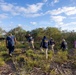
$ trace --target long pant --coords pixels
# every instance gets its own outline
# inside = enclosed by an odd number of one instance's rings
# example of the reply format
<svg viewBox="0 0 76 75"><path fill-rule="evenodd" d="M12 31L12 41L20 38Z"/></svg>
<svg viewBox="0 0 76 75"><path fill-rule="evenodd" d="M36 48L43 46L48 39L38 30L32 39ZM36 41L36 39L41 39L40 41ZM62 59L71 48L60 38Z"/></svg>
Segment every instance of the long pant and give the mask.
<svg viewBox="0 0 76 75"><path fill-rule="evenodd" d="M44 50L46 50L46 59L48 59L48 48Z"/></svg>
<svg viewBox="0 0 76 75"><path fill-rule="evenodd" d="M34 41L30 41L32 42L29 42L29 47L34 49Z"/></svg>
<svg viewBox="0 0 76 75"><path fill-rule="evenodd" d="M42 53L44 51L45 51L46 57L47 60L48 58L48 48L41 48Z"/></svg>
<svg viewBox="0 0 76 75"><path fill-rule="evenodd" d="M10 46L8 47L9 51L9 54L12 54L14 51L14 46Z"/></svg>
<svg viewBox="0 0 76 75"><path fill-rule="evenodd" d="M54 44L50 46L52 51L54 52L54 47L55 45Z"/></svg>

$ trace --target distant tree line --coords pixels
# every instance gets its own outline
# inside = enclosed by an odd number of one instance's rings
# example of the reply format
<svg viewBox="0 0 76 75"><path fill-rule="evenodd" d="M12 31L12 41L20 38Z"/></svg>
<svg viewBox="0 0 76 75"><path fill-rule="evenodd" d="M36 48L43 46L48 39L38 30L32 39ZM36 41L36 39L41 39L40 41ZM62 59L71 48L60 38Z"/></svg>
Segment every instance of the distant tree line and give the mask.
<svg viewBox="0 0 76 75"><path fill-rule="evenodd" d="M17 40L20 41L24 41L26 43L27 40L26 37L29 33L33 36L36 46L40 44L41 40L43 37L44 36L46 36L49 40L51 37L55 40L56 44L57 49L58 48L63 38L66 39L67 43L68 43L68 47L71 48L75 47L74 46L74 42L76 39L76 32L75 31L71 31L69 32L65 30L66 31L61 31L60 29L53 27L47 27L46 29L42 28L38 28L31 31L27 31L21 28L21 27L17 27L13 29L6 33L5 38L9 32L10 33L11 33L16 36ZM3 31L0 27L0 39L2 36L2 34L4 30Z"/></svg>

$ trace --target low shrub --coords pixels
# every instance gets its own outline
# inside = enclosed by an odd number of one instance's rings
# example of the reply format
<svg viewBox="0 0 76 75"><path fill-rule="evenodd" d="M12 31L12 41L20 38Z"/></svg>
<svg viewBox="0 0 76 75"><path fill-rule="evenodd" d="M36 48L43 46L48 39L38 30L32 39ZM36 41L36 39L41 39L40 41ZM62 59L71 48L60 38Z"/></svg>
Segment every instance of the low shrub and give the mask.
<svg viewBox="0 0 76 75"><path fill-rule="evenodd" d="M60 64L61 64L68 61L68 52L66 51L59 51L55 56L54 54L55 58L54 56L54 61Z"/></svg>

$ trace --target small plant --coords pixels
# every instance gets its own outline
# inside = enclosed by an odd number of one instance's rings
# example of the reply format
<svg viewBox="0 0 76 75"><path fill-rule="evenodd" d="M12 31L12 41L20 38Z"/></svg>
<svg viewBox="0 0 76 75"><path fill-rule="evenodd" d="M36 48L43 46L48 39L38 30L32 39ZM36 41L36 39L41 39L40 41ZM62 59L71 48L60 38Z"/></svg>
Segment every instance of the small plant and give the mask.
<svg viewBox="0 0 76 75"><path fill-rule="evenodd" d="M7 62L12 61L11 57L7 57L9 58L4 58L4 61Z"/></svg>
<svg viewBox="0 0 76 75"><path fill-rule="evenodd" d="M52 69L50 73L50 75L56 75L56 73L54 69Z"/></svg>
<svg viewBox="0 0 76 75"><path fill-rule="evenodd" d="M55 54L54 61L61 64L67 61L68 61L68 52L66 51L62 52L64 51L59 51L56 55Z"/></svg>
<svg viewBox="0 0 76 75"><path fill-rule="evenodd" d="M53 55L54 55L53 51L49 51L48 54L48 58L51 59L52 59Z"/></svg>
<svg viewBox="0 0 76 75"><path fill-rule="evenodd" d="M2 57L0 59L0 66L3 66L5 63Z"/></svg>
<svg viewBox="0 0 76 75"><path fill-rule="evenodd" d="M30 71L34 68L34 64L33 60L29 59L26 61L25 69L27 69L25 70L29 72Z"/></svg>
<svg viewBox="0 0 76 75"><path fill-rule="evenodd" d="M27 50L26 53L27 56L32 56L34 54L33 50Z"/></svg>
<svg viewBox="0 0 76 75"><path fill-rule="evenodd" d="M24 63L25 61L25 56L22 55L17 57L16 58L15 60L19 63Z"/></svg>
<svg viewBox="0 0 76 75"><path fill-rule="evenodd" d="M72 69L76 69L76 61L72 63Z"/></svg>

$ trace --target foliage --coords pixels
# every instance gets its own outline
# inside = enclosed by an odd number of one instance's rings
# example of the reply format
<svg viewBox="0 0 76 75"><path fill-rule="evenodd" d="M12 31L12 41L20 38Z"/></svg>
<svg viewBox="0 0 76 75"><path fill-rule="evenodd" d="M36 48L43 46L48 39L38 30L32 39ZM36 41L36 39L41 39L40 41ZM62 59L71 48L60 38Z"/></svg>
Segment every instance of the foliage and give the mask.
<svg viewBox="0 0 76 75"><path fill-rule="evenodd" d="M5 64L5 63L3 59L4 58L0 58L0 66L6 65Z"/></svg>
<svg viewBox="0 0 76 75"><path fill-rule="evenodd" d="M55 62L61 64L68 61L68 52L66 51L62 52L64 51L57 51L59 52L55 55L54 60Z"/></svg>
<svg viewBox="0 0 76 75"><path fill-rule="evenodd" d="M15 67L17 72L21 75L22 72L24 72L27 74L25 75L29 75L30 72L36 67L36 68L40 68L41 71L45 73L51 72L50 73L50 75L56 75L55 70L54 68L50 69L50 65L52 65L52 63L55 63L59 65L59 64L61 65L65 63L66 61L67 63L71 61L72 62L72 66L71 66L74 70L76 67L76 49L74 53L75 54L70 55L68 52L70 51L68 50L69 51L64 51L60 50L60 44L63 38L65 38L68 43L68 46L70 49L74 47L74 44L73 44L76 38L76 32L74 32L60 31L60 30L56 28L48 27L46 29L40 28L30 31L26 31L21 28L22 27L18 27L16 28L15 28L8 32L7 34L10 33L14 34L16 36L17 40L17 42L15 48L16 48L14 54L13 52L13 56L11 57L9 57L8 52L8 50L6 48L5 41L1 41L0 44L0 66L4 65L8 62L12 61ZM59 52L53 53L50 49L48 52L48 58L46 61L45 56L45 51L43 52L40 51L40 44L43 37L43 36L47 36L48 40L52 37L55 41L55 49ZM28 49L29 45L25 37L25 35L28 35L29 33L33 36L35 43L34 42L36 50L34 50ZM25 52L23 53L22 54L22 49L25 49Z"/></svg>
<svg viewBox="0 0 76 75"><path fill-rule="evenodd" d="M65 62L69 62L69 60L73 60L75 62L73 62L71 67L74 69L76 68L76 61L70 58L68 58L68 53L69 52L65 51L64 52L60 50L61 51L58 51L55 55L52 51L48 51L48 55L49 57L46 61L45 56L45 52L43 53L39 50L34 51L34 50L29 49L28 51L27 49L25 53L21 53L20 47L19 49L16 49L15 52L14 52L12 57L9 57L7 53L7 51L5 51L1 50L0 55L1 59L0 57L0 66L1 66L8 62L12 62L14 64L16 71L17 72L19 72L17 73L21 75L22 73L23 72L27 74L27 75L36 67L37 68L41 68L39 69L43 71L42 72L46 73L50 73L50 75L56 75L55 69L54 68L50 69L50 66L55 66L51 64L54 64L52 63L60 64L64 64Z"/></svg>
<svg viewBox="0 0 76 75"><path fill-rule="evenodd" d="M10 33L11 33L17 37L15 38L19 41L25 41L25 39L26 31L24 30L20 27L17 27L13 29L8 32L7 35Z"/></svg>
<svg viewBox="0 0 76 75"><path fill-rule="evenodd" d="M60 45L63 38L66 39L67 43L68 43L68 47L69 49L74 47L74 42L76 39L76 32L73 31L69 32L65 31L61 31L60 29L53 27L47 27L46 29L42 28L38 28L31 31L27 31L23 29L21 27L17 27L9 31L6 35L6 36L10 33L11 33L16 36L17 41L19 41L27 44L24 45L27 47L28 47L27 43L28 45L26 37L29 33L33 36L35 43L35 48L39 49L41 41L44 35L45 36L49 39L48 40L52 37L55 41L55 49L60 49ZM3 30L1 29L0 29L1 31ZM2 35L2 32L1 33Z"/></svg>

